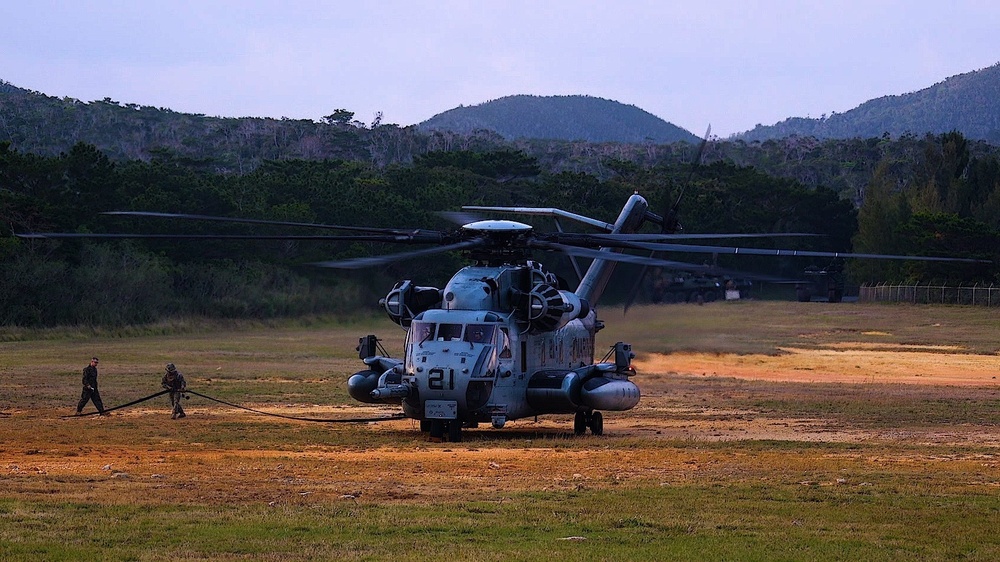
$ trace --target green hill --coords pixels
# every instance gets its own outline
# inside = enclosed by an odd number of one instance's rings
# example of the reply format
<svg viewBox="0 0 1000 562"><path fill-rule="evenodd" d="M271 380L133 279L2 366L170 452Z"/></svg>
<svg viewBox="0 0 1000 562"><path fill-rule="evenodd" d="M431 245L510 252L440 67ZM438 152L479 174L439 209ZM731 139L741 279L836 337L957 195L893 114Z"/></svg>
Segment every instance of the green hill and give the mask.
<svg viewBox="0 0 1000 562"><path fill-rule="evenodd" d="M369 160L369 130L348 122L319 122L308 120L247 117L225 118L177 112L169 109L115 101L109 98L88 102L68 97L60 98L20 88L0 79L0 141L7 141L18 151L44 155L56 155L66 152L78 141L96 146L114 160L150 160L153 156L168 154L191 162L203 161L209 166L237 172L252 170L265 160L314 159L339 158L355 160Z"/></svg>
<svg viewBox="0 0 1000 562"><path fill-rule="evenodd" d="M873 99L849 111L817 119L803 118L791 118L770 126L757 125L753 130L735 136L740 140L757 141L795 136L810 136L818 138L875 138L887 133L893 136L935 134L957 131L971 139L1000 143L1000 63L988 68L951 77L930 87L916 92Z"/></svg>
<svg viewBox="0 0 1000 562"><path fill-rule="evenodd" d="M683 141L694 143L700 141L695 135L635 106L590 96L546 96L514 95L471 106L461 106L439 114L419 124L420 131L448 131L458 133L469 133L479 130L492 130L508 140L523 139L553 139L573 141L637 143L668 143Z"/></svg>

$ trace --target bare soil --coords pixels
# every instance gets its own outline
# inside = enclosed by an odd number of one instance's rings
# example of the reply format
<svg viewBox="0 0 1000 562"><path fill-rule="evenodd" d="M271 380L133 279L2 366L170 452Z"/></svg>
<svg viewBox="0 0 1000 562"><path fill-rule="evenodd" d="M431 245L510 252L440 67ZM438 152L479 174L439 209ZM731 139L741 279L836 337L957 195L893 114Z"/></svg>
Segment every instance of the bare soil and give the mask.
<svg viewBox="0 0 1000 562"><path fill-rule="evenodd" d="M972 354L951 346L882 344L842 341L813 348L782 347L778 354L681 353L641 355L635 362L644 399L633 411L605 413L605 436L573 437L570 416L553 416L513 422L501 431L486 427L468 430L462 443L429 443L411 419L369 424L315 424L271 418L197 399L190 400L184 420L170 420L166 397L103 417L68 418L75 395L59 406L7 395L0 419L0 496L26 499L113 503L266 503L272 505L323 502L411 502L476 499L502 501L509 494L534 490L562 490L635 484L669 485L692 480L805 479L823 484L852 483L850 474L884 470L955 476L957 483L1000 488L1000 415L963 418L959 423L933 416L885 424L831 409L811 412L808 405L834 393L846 400L921 407L938 402L997 404L999 360L995 354ZM389 414L391 408L312 404L307 397L295 402L257 401L247 405L276 413L331 418ZM806 443L845 445L812 449ZM805 411L780 405L806 403ZM319 378L313 384L340 384Z"/></svg>
<svg viewBox="0 0 1000 562"><path fill-rule="evenodd" d="M779 355L744 355L698 353L652 354L639 359L635 364L640 371L655 373L685 373L793 383L891 383L933 385L988 386L998 385L997 376L1000 372L1000 356L968 354L953 346L925 346L844 342L824 346L819 349L781 347Z"/></svg>

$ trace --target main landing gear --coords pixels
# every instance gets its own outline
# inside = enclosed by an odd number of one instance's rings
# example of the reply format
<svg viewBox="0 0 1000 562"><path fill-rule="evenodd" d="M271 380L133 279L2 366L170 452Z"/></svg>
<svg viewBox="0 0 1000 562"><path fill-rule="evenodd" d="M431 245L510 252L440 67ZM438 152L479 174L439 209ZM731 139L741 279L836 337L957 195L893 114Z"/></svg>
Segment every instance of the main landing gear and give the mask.
<svg viewBox="0 0 1000 562"><path fill-rule="evenodd" d="M586 411L580 411L576 413L574 421L574 433L577 435L583 435L589 427L592 434L598 436L603 434L603 415L598 411L584 412Z"/></svg>

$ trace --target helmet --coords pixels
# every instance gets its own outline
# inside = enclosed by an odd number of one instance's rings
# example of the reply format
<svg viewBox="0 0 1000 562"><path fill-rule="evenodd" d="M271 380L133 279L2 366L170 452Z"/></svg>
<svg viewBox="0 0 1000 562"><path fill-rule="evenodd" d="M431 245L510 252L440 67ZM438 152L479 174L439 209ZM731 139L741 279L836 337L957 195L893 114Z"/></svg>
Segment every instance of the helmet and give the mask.
<svg viewBox="0 0 1000 562"><path fill-rule="evenodd" d="M176 368L174 364L172 363L168 363L166 366L166 370L169 372L175 372L176 370Z"/></svg>

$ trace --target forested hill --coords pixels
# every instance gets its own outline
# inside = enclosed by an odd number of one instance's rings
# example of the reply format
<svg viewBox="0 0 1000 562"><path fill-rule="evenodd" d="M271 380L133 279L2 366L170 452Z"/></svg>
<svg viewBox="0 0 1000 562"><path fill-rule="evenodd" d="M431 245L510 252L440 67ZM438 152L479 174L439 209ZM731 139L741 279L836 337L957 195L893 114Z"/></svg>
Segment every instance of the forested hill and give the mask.
<svg viewBox="0 0 1000 562"><path fill-rule="evenodd" d="M180 159L190 166L199 163L209 169L243 173L255 170L263 161L302 159L311 160L334 159L369 161L382 164L388 161L410 159L409 152L400 158L392 152L400 145L409 148L412 143L407 139L396 140L416 131L413 127L405 130L393 125L367 127L353 119L354 113L339 109L318 121L303 119L244 117L216 117L178 112L165 108L118 102L109 98L88 102L68 97L61 98L23 89L0 79L0 142L8 142L18 151L43 155L57 155L67 151L78 142L85 142L98 148L114 160L150 160L158 156Z"/></svg>
<svg viewBox="0 0 1000 562"><path fill-rule="evenodd" d="M243 117L213 117L106 99L88 102L26 90L0 79L0 141L7 141L17 151L52 156L68 151L77 141L93 145L116 161L170 157L215 170L247 174L267 160L313 160L338 159L369 162L379 167L391 164L410 164L415 156L433 150L471 149L490 150L509 144L511 139L549 139L556 142L647 143L668 144L680 141L698 143L697 137L636 107L602 99L582 96L550 97L515 96L475 107L464 107L446 112L418 126L402 127L376 119L370 125L357 121L350 110L338 109L316 121L307 119Z"/></svg>
<svg viewBox="0 0 1000 562"><path fill-rule="evenodd" d="M951 77L928 88L916 92L873 99L845 113L836 113L816 119L804 118L790 118L771 126L759 125L750 131L736 136L740 139L750 141L784 138L794 135L821 138L869 138L880 137L885 133L895 136L906 134L922 135L928 133L937 134L956 131L971 139L1000 143L1000 63L988 68Z"/></svg>
<svg viewBox="0 0 1000 562"><path fill-rule="evenodd" d="M492 130L508 140L521 139L555 139L571 141L636 143L650 142L667 143L682 141L696 143L699 139L693 134L635 106L591 96L546 96L514 95L471 106L461 106L437 115L419 124L418 128L423 131L448 131L460 133L470 133L477 130Z"/></svg>

